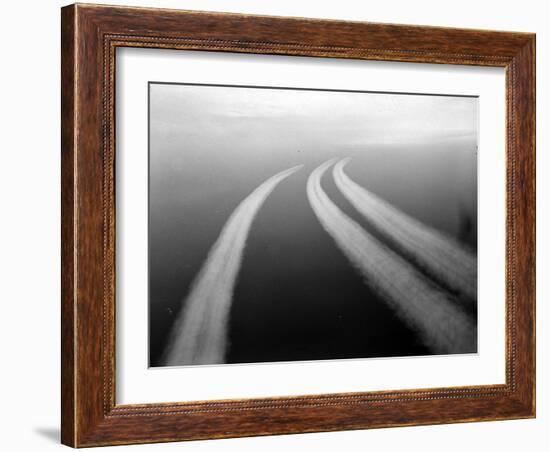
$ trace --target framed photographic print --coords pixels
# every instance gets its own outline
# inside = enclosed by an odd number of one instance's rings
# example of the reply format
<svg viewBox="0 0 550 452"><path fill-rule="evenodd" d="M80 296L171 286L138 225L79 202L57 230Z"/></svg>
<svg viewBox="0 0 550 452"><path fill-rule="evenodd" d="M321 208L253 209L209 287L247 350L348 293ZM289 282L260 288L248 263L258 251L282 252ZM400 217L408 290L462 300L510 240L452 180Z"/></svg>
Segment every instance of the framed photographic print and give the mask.
<svg viewBox="0 0 550 452"><path fill-rule="evenodd" d="M533 34L76 4L62 8L62 443L77 447L522 418L535 416L535 38Z"/></svg>

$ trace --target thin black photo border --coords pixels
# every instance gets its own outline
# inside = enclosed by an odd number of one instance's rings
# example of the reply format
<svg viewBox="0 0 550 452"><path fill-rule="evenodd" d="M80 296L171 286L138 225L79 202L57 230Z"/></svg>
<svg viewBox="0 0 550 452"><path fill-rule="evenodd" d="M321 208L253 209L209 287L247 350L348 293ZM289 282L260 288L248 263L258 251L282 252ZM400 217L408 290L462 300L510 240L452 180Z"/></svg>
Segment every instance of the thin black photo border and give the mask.
<svg viewBox="0 0 550 452"><path fill-rule="evenodd" d="M367 94L438 97L465 98L478 99L476 114L476 206L477 218L476 227L479 233L479 224L480 220L479 211L479 124L480 119L479 110L479 103L480 95L432 93L419 93L400 91L352 90L329 88L311 88L264 85L252 85L182 82L173 82L150 80L147 83L147 364L147 370L178 369L185 368L231 366L263 365L278 364L306 363L368 360L377 359L393 359L426 358L436 357L440 358L462 356L474 356L479 355L480 339L479 324L480 316L478 307L476 311L476 352L470 353L422 355L378 357L366 357L280 361L273 362L268 361L236 363L166 366L151 366L151 348L150 344L151 332L151 293L150 282L151 260L151 243L150 238L151 216L150 212L151 206L150 174L151 154L151 85L160 85L184 86L218 88L256 89L323 92L336 93ZM479 293L479 256L478 251L479 245L476 237L477 281L477 289ZM476 306L480 300L476 299Z"/></svg>

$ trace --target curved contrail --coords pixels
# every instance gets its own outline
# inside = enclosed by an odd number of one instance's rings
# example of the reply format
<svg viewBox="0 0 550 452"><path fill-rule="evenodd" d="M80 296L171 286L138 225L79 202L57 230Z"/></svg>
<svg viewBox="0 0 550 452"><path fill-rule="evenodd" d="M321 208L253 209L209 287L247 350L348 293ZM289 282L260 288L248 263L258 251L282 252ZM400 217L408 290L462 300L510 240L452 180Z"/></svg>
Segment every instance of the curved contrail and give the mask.
<svg viewBox="0 0 550 452"><path fill-rule="evenodd" d="M426 225L397 209L387 202L362 187L349 178L344 171L344 167L350 159L340 160L335 166L333 172L335 183L342 193L376 230L386 238L400 253L420 267L436 281L443 286L465 296L460 300L471 305L475 305L477 298L477 260L475 256L453 239Z"/></svg>
<svg viewBox="0 0 550 452"><path fill-rule="evenodd" d="M307 191L310 204L321 224L352 264L364 278L366 283L371 287L393 308L397 315L420 335L424 344L436 353L471 353L477 350L476 326L464 312L453 304L450 297L445 292L433 285L407 262L376 239L340 210L328 197L321 187L320 180L323 174L337 159L333 159L324 163L314 170L308 178Z"/></svg>
<svg viewBox="0 0 550 452"><path fill-rule="evenodd" d="M218 238L210 250L208 256L195 280L171 331L164 355L164 365L216 364L225 362L228 320L233 291L240 267L244 248L251 225L260 208L277 184L303 166L299 165L276 174L260 185L238 205L225 224Z"/></svg>

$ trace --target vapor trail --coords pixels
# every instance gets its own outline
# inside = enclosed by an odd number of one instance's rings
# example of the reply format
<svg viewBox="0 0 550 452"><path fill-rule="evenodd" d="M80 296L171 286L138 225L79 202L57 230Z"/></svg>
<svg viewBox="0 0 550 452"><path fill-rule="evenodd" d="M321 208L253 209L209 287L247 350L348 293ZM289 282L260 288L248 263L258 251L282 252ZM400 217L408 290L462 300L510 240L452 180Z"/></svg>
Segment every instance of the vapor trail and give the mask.
<svg viewBox="0 0 550 452"><path fill-rule="evenodd" d="M252 222L264 202L276 186L284 179L303 166L299 165L276 174L260 185L237 206L225 224L218 238L210 250L206 260L192 284L191 289L173 326L164 355L164 365L216 364L225 362L228 321L233 291L240 267L244 249Z"/></svg>
<svg viewBox="0 0 550 452"><path fill-rule="evenodd" d="M407 262L381 243L345 214L331 201L321 187L320 180L323 174L337 159L332 159L322 164L310 174L307 184L307 192L310 203L322 226L333 239L344 254L363 277L366 283L376 291L393 309L400 318L420 335L424 344L436 353L467 353L476 351L476 327L467 315L453 304L449 295L429 282L426 278Z"/></svg>
<svg viewBox="0 0 550 452"><path fill-rule="evenodd" d="M349 178L344 171L344 167L350 159L340 160L335 166L333 172L335 183L342 193L376 230L381 234L403 255L420 267L436 281L442 285L464 296L460 301L472 305L476 302L477 294L477 264L476 257L455 240L424 224L394 207L390 204L362 187Z"/></svg>

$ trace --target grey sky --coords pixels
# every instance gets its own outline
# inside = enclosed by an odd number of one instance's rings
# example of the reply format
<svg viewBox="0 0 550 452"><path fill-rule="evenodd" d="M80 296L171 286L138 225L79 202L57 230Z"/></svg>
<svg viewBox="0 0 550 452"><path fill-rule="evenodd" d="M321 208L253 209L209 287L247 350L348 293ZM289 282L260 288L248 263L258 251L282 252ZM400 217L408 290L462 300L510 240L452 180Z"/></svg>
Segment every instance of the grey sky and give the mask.
<svg viewBox="0 0 550 452"><path fill-rule="evenodd" d="M334 92L326 92L321 96L318 91L296 90L236 88L204 86L153 84L151 97L156 105L155 114L152 118L154 127L170 129L174 124L196 133L207 132L211 138L233 138L253 129L256 134L277 134L284 126L284 135L278 137L291 143L303 143L304 133L310 139L326 142L327 138L338 141L341 145L384 141L393 142L439 138L460 135L472 135L476 133L476 114L477 102L476 98L416 95ZM312 128L316 131L316 136L311 135Z"/></svg>

